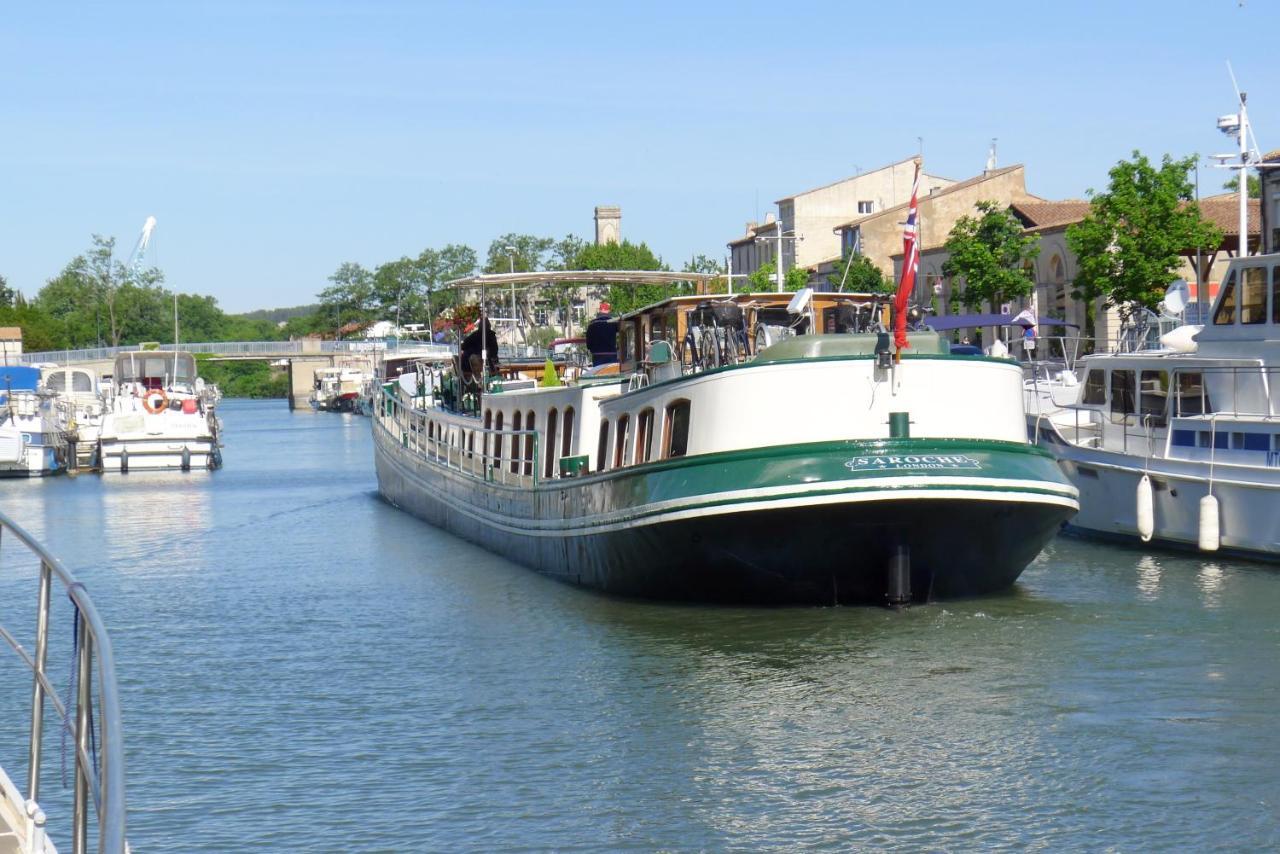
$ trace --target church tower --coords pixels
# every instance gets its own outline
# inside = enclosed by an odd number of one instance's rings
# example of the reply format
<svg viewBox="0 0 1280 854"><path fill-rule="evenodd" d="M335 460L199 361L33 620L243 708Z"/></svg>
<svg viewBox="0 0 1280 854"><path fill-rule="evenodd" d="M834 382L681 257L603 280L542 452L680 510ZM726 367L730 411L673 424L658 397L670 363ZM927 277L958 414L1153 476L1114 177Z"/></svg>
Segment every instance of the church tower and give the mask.
<svg viewBox="0 0 1280 854"><path fill-rule="evenodd" d="M595 211L595 241L597 245L612 243L616 244L621 242L621 210L619 206L596 206Z"/></svg>

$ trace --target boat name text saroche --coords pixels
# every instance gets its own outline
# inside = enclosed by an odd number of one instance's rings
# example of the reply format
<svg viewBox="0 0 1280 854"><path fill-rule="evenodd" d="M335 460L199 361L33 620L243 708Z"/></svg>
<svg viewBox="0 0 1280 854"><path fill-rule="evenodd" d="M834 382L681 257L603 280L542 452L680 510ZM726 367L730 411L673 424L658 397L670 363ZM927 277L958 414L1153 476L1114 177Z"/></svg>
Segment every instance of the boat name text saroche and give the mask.
<svg viewBox="0 0 1280 854"><path fill-rule="evenodd" d="M966 455L908 455L904 456L866 456L854 457L846 462L845 466L852 471L880 470L961 469L981 469L982 465L978 460Z"/></svg>

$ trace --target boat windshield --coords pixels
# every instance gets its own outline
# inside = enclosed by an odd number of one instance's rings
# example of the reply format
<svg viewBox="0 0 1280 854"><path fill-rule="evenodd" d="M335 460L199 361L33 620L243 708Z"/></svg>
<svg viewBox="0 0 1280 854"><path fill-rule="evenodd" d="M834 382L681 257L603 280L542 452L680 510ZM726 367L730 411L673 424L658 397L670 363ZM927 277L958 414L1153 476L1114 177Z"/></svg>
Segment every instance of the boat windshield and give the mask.
<svg viewBox="0 0 1280 854"><path fill-rule="evenodd" d="M118 355L115 361L114 378L117 383L139 382L149 385L167 380L172 383L192 384L196 376L195 359L188 353L169 353L158 351L147 352L135 352Z"/></svg>

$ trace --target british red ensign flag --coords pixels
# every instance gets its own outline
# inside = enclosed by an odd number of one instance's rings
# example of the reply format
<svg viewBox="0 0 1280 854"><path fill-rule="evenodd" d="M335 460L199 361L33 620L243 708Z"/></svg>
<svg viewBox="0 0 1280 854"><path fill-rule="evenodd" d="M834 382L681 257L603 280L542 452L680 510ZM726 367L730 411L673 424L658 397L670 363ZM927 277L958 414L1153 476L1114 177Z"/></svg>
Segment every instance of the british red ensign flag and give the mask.
<svg viewBox="0 0 1280 854"><path fill-rule="evenodd" d="M918 219L917 201L920 175L920 160L915 162L915 173L907 220L904 226L904 252L902 272L894 303L894 328L895 346L899 351L908 346L906 327L908 301L914 288L919 264Z"/></svg>

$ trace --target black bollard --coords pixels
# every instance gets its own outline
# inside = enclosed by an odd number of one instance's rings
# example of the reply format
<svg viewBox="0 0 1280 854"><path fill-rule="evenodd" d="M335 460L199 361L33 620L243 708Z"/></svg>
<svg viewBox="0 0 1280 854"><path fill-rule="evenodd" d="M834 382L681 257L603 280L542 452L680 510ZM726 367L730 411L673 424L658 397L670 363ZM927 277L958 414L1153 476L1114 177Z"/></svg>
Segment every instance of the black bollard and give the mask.
<svg viewBox="0 0 1280 854"><path fill-rule="evenodd" d="M901 607L910 603L911 595L910 561L908 548L904 545L896 545L890 558L888 567L887 590L886 596L889 604L894 607Z"/></svg>

